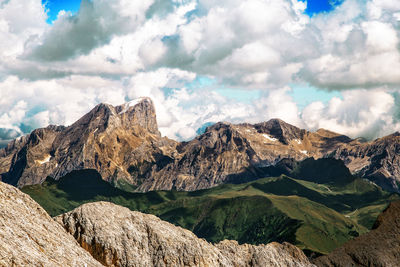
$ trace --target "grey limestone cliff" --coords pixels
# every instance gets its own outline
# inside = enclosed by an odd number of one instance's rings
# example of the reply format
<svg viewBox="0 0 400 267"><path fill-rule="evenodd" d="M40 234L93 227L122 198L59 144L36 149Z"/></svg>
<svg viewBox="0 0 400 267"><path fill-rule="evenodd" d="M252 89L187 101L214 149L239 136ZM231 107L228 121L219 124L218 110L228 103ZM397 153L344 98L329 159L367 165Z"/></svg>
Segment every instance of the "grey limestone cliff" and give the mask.
<svg viewBox="0 0 400 267"><path fill-rule="evenodd" d="M0 182L0 266L8 267L13 266L44 266L48 267L61 266L102 266L99 262L94 259L88 252L81 248L75 239L69 234L56 222L35 202L31 198L14 187Z"/></svg>
<svg viewBox="0 0 400 267"><path fill-rule="evenodd" d="M106 202L97 202L83 205L68 213L56 217L57 221L87 250L98 260L106 266L288 266L297 267L313 266L300 249L287 243L282 244L274 243L256 246L244 244L240 245L235 241L222 241L214 246L203 239L199 239L191 232L161 220L155 216L136 212L120 206Z"/></svg>

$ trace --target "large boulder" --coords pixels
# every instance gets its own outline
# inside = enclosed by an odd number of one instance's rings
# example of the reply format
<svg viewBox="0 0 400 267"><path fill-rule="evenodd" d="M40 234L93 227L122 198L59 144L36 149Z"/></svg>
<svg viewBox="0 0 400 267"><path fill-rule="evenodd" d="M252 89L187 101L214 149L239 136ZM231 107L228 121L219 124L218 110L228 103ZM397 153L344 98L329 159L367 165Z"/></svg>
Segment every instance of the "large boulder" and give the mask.
<svg viewBox="0 0 400 267"><path fill-rule="evenodd" d="M27 195L21 192L16 188L7 184L0 182L0 266L47 266L51 267L56 266L102 266L99 262L94 259L88 252L81 248L75 239L69 234L56 222L35 202Z"/></svg>
<svg viewBox="0 0 400 267"><path fill-rule="evenodd" d="M287 243L282 244L272 243L265 245L255 246L246 244L240 245L235 241L223 241L218 244L214 245L196 237L192 232L163 221L155 216L133 211L123 207L107 202L97 202L95 203L85 204L68 213L56 217L57 221L72 235L76 238L80 245L90 252L97 260L107 266L291 266L295 267L306 266L312 266L301 250L294 246Z"/></svg>

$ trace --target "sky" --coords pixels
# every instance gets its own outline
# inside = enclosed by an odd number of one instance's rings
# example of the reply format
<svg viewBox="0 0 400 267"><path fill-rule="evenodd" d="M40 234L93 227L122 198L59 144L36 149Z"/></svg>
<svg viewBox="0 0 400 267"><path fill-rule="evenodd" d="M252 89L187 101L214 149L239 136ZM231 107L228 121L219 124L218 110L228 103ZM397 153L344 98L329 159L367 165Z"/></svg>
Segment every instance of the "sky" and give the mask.
<svg viewBox="0 0 400 267"><path fill-rule="evenodd" d="M0 146L36 128L53 124L70 125L101 102L117 105L142 96L150 96L155 104L161 134L177 140L190 140L205 126L219 121L256 123L276 118L312 131L323 128L354 137L377 138L400 130L400 7L397 0L207 0L145 0L141 1L119 0L112 1L102 0L63 1L59 0L0 0L0 105Z"/></svg>

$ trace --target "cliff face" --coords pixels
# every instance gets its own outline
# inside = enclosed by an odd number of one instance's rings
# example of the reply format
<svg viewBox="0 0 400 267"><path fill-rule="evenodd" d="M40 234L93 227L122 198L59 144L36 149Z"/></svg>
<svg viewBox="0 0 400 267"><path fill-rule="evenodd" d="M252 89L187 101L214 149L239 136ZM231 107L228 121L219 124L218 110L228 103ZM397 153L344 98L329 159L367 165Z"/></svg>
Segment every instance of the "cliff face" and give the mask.
<svg viewBox="0 0 400 267"><path fill-rule="evenodd" d="M300 249L287 243L282 244L274 243L258 246L246 245L240 245L235 241L224 241L214 246L202 239L197 238L194 234L189 231L165 222L154 216L132 211L128 209L106 202L99 202L83 205L72 211L55 218L72 235L76 238L78 242L98 260L106 266L294 266L312 266Z"/></svg>
<svg viewBox="0 0 400 267"><path fill-rule="evenodd" d="M371 142L361 143L356 143L346 146L342 146L332 152L329 156L343 160L349 169L356 175L369 179L387 190L400 192L399 190L400 178L400 133L395 133L391 135L377 139Z"/></svg>
<svg viewBox="0 0 400 267"><path fill-rule="evenodd" d="M91 256L91 255L81 248L74 238L69 234L56 222L35 202L31 198L14 187L0 182L0 266L87 266L103 266Z"/></svg>
<svg viewBox="0 0 400 267"><path fill-rule="evenodd" d="M179 143L161 136L158 130L155 114L155 109L150 99L144 98L115 107L105 104L100 104L70 127L51 126L33 131L30 135L11 142L6 148L0 150L0 174L3 181L21 187L25 185L42 183L48 175L56 179L64 176L73 170L94 169L98 171L104 180L117 184L130 184L138 191L161 190L195 190L208 188L225 183L240 183L269 175L268 168L272 166L290 168L290 162L301 161L312 156L316 159L328 157L342 160L353 174L366 178L391 191L399 191L398 183L400 179L400 135L395 134L369 142L363 142L359 139L353 140L346 136L321 129L315 132L310 132L276 119L257 124L242 124L218 123L207 128L205 133L188 142Z"/></svg>
<svg viewBox="0 0 400 267"><path fill-rule="evenodd" d="M137 101L115 107L105 104L100 104L87 114L69 127L50 127L33 131L30 135L12 143L6 148L0 151L0 169L3 173L1 177L3 181L20 187L31 184L37 184L43 182L48 175L57 179L74 170L89 169L96 169L107 182L123 180L135 186L148 171L148 168L132 169L131 165L146 165L149 169L155 161L165 158L169 159L174 150L175 142L166 138L161 138L157 125L154 107L151 100L146 97Z"/></svg>
<svg viewBox="0 0 400 267"><path fill-rule="evenodd" d="M400 261L400 202L395 202L390 204L386 210L379 216L374 226L372 231L346 243L341 247L337 249L328 255L317 258L314 262L317 266L336 267L347 266L398 266Z"/></svg>
<svg viewBox="0 0 400 267"><path fill-rule="evenodd" d="M75 123L60 133L55 139L52 145L51 155L54 159L56 166L50 175L56 179L60 178L73 170L86 169L96 169L106 181L123 180L135 185L138 181L130 172L132 172L130 168L131 164L141 164L144 162L152 163L156 161L156 155L164 156L164 152L169 155L170 151L169 146L173 148L174 142L170 140L161 138L157 125L154 107L150 99L144 98L139 101L115 107L104 104L99 105ZM147 170L138 171L140 175Z"/></svg>
<svg viewBox="0 0 400 267"><path fill-rule="evenodd" d="M49 154L53 142L56 137L65 127L60 126L50 126L46 128L34 130L30 135L22 137L13 141L5 148L0 151L0 172L3 173L2 178L3 181L10 184L17 185L21 178L21 176L23 181L26 177L34 183L41 183L51 172L54 167L54 164L49 164Z"/></svg>
<svg viewBox="0 0 400 267"><path fill-rule="evenodd" d="M196 237L193 233L163 221L154 216L132 211L126 208L106 202L99 202L83 205L68 213L59 216L53 219L35 202L31 198L14 187L0 182L0 266L104 266L156 266L291 266L295 267L312 266L301 250L294 246L287 243L280 244L272 243L265 245L256 246L244 244L240 245L235 241L224 241L214 245Z"/></svg>
<svg viewBox="0 0 400 267"><path fill-rule="evenodd" d="M352 141L349 138L332 133L330 135L318 132L314 133L303 130L277 119L273 119L265 123L257 124L243 124L235 125L228 123L219 123L207 128L205 133L189 142L180 143L177 147L177 156L175 160L160 170L150 175L151 179L145 180L139 188L140 191L173 189L184 190L195 190L209 188L222 183L235 183L244 182L266 176L263 168L276 165L283 159L289 158L298 161L311 157L319 158L324 156L326 152L335 149L340 145Z"/></svg>

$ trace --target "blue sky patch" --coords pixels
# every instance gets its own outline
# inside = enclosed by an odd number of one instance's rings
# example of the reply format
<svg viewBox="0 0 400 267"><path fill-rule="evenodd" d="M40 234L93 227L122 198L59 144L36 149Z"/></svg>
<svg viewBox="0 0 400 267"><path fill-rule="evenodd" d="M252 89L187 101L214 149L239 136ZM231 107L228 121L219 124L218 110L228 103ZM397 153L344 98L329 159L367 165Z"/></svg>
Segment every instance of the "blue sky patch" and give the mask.
<svg viewBox="0 0 400 267"><path fill-rule="evenodd" d="M240 102L249 103L257 99L261 96L261 90L249 90L234 88L227 88L217 83L215 79L204 76L198 76L195 80L184 85L190 91L202 89L212 89L221 95ZM316 88L304 85L299 85L293 84L290 85L293 89L290 94L301 110L310 103L316 101L328 102L333 97L341 97L340 92L331 92L320 90ZM42 0L42 3L48 11L48 19L47 21L50 25L56 19L60 11L68 11L74 14L79 11L81 0ZM341 4L344 0L308 0L305 13L311 16L319 13L332 11L337 6ZM165 88L164 93L168 96L173 90L173 88ZM171 37L165 37L164 41L170 41ZM157 1L161 3L163 1ZM195 13L194 11L191 15Z"/></svg>
<svg viewBox="0 0 400 267"><path fill-rule="evenodd" d="M315 14L321 13L324 12L329 12L335 9L335 7L341 4L344 0L308 0L307 3L307 8L305 12L307 15L312 16ZM304 2L307 0L301 0Z"/></svg>
<svg viewBox="0 0 400 267"><path fill-rule="evenodd" d="M48 16L47 23L52 24L57 18L58 13L62 10L69 11L73 14L79 11L81 0L42 0L42 5L43 3L48 11ZM307 0L307 8L305 12L307 14L310 16L323 12L329 12L333 10L337 6L341 4L345 0ZM198 13L200 10L189 12L188 16ZM167 0L161 0L157 2L161 3ZM306 0L300 0L305 2Z"/></svg>
<svg viewBox="0 0 400 267"><path fill-rule="evenodd" d="M290 86L293 90L288 94L292 96L294 101L297 105L300 110L304 109L305 107L313 102L318 101L325 103L329 102L333 97L337 97L342 98L342 96L340 92L336 91L331 91L321 90L317 88L311 86L305 85L301 85L291 84Z"/></svg>
<svg viewBox="0 0 400 267"><path fill-rule="evenodd" d="M42 3L48 11L48 16L47 23L51 24L56 20L58 15L60 11L64 10L65 11L69 11L73 14L74 14L79 11L81 0L42 0Z"/></svg>

